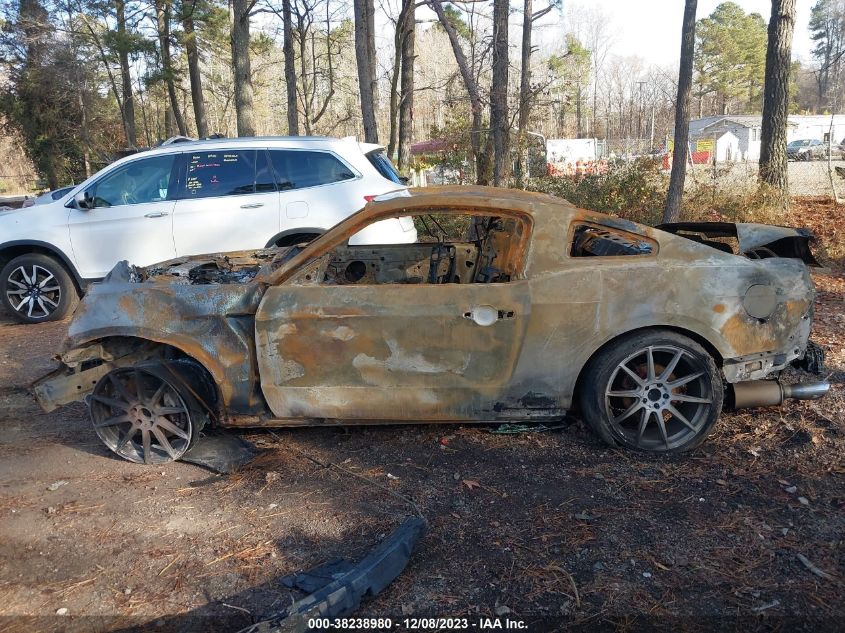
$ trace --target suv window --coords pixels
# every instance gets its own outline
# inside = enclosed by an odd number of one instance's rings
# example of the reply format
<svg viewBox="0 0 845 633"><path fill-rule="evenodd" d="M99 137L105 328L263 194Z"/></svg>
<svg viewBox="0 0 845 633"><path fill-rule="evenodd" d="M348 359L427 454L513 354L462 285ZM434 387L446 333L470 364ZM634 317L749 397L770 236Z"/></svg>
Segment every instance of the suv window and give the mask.
<svg viewBox="0 0 845 633"><path fill-rule="evenodd" d="M187 153L187 173L185 181L185 197L190 199L255 193L256 169L256 150L207 150Z"/></svg>
<svg viewBox="0 0 845 633"><path fill-rule="evenodd" d="M133 161L115 169L98 181L86 192L93 201L92 208L98 208L149 203L167 200L171 179L171 174L175 159L175 155L163 155Z"/></svg>
<svg viewBox="0 0 845 633"><path fill-rule="evenodd" d="M282 150L269 150L270 159L276 175L276 182L279 190L299 189L339 182L355 178L355 174L341 161L331 153L318 151Z"/></svg>
<svg viewBox="0 0 845 633"><path fill-rule="evenodd" d="M383 150L375 150L370 152L366 155L369 161L383 177L398 184L406 184Z"/></svg>

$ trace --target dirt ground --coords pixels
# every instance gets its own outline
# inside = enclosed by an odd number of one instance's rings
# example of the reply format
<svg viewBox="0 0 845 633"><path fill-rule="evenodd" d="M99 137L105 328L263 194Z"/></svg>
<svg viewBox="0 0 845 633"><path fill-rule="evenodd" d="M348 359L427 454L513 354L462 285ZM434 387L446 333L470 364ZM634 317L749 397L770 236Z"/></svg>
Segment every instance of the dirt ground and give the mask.
<svg viewBox="0 0 845 633"><path fill-rule="evenodd" d="M391 617L401 631L404 617L469 617L471 624L496 615L528 622L531 630L724 630L842 631L845 624L845 276L836 270L814 274L818 295L814 339L826 347L832 393L823 401L724 415L712 437L695 453L669 458L654 458L604 447L575 419L566 419L557 429L510 435L493 434L494 426L408 426L338 429L306 429L243 433L265 452L238 475L220 476L184 462L151 468L118 460L100 445L81 404L44 415L26 390L28 383L48 370L67 323L21 326L0 315L0 631L235 631L300 596L277 583L284 575L339 556L357 559L418 508L430 524L408 567L383 593L362 605L358 617ZM802 223L817 227L827 252L838 253L840 223L828 219L834 211L824 201L805 201L795 207Z"/></svg>

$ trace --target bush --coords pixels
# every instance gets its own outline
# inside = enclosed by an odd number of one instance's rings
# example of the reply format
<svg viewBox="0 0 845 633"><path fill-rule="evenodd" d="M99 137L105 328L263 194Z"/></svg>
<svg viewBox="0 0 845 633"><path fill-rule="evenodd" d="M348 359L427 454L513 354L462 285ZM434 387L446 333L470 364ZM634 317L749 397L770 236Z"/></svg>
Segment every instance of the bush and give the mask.
<svg viewBox="0 0 845 633"><path fill-rule="evenodd" d="M656 224L660 222L666 198L668 179L660 170L660 161L650 158L641 158L629 163L610 164L606 174L593 174L580 177L544 177L531 180L527 185L526 189L550 194L564 198L576 206L596 211L612 213L645 224Z"/></svg>

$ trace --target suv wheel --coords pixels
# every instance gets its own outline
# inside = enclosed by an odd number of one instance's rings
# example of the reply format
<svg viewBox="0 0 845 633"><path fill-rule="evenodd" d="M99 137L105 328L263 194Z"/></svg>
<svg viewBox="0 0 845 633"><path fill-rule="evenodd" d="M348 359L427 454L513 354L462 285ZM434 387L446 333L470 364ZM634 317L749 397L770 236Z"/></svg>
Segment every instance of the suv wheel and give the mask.
<svg viewBox="0 0 845 633"><path fill-rule="evenodd" d="M65 267L55 259L49 256L35 253L23 255L12 259L0 272L0 298L7 311L18 321L24 323L37 323L62 319L76 307L79 297L75 286Z"/></svg>

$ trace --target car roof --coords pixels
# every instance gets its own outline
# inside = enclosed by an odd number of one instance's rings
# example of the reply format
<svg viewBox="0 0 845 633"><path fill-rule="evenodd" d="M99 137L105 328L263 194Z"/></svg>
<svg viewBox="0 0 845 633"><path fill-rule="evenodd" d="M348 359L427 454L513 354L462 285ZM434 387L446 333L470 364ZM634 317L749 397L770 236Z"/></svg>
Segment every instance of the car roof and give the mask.
<svg viewBox="0 0 845 633"><path fill-rule="evenodd" d="M259 136L251 137L220 138L186 141L164 145L130 155L128 159L136 158L141 155L148 156L173 153L212 148L239 148L262 147L297 148L328 149L339 149L357 146L360 151L365 154L375 150L383 149L382 145L367 143L360 143L353 137L342 138L319 136Z"/></svg>

